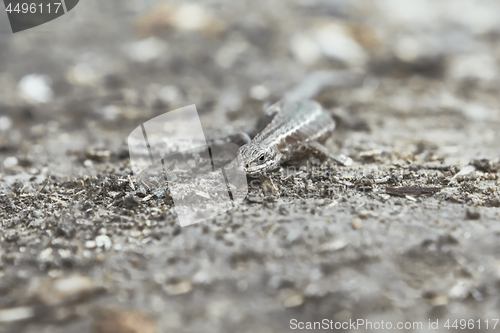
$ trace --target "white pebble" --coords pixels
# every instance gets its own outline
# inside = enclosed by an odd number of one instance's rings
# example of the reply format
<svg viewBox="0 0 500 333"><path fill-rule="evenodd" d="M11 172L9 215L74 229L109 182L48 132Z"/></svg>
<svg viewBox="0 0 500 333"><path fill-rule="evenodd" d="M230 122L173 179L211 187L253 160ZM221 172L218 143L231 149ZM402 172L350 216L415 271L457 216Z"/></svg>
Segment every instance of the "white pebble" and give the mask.
<svg viewBox="0 0 500 333"><path fill-rule="evenodd" d="M6 168L10 168L15 167L18 163L18 159L15 157L7 157L4 161L3 163Z"/></svg>
<svg viewBox="0 0 500 333"><path fill-rule="evenodd" d="M134 42L127 44L124 49L130 59L137 62L146 63L164 56L167 50L168 46L166 42L154 37L152 37L147 39Z"/></svg>
<svg viewBox="0 0 500 333"><path fill-rule="evenodd" d="M95 83L99 78L99 77L91 65L86 63L79 63L73 67L68 70L69 78L72 83L84 85L90 85Z"/></svg>
<svg viewBox="0 0 500 333"><path fill-rule="evenodd" d="M471 54L456 56L450 62L448 72L451 77L456 79L475 78L485 80L495 80L498 76L498 69L497 62L494 56L489 54L479 53L481 54Z"/></svg>
<svg viewBox="0 0 500 333"><path fill-rule="evenodd" d="M455 182L458 177L467 175L475 171L477 169L472 165L467 165L458 172L450 181L451 182Z"/></svg>
<svg viewBox="0 0 500 333"><path fill-rule="evenodd" d="M104 119L109 120L116 120L121 113L121 109L118 107L114 105L108 105L103 108L102 111Z"/></svg>
<svg viewBox="0 0 500 333"><path fill-rule="evenodd" d="M86 241L85 243L85 247L91 249L95 248L96 246L96 241L88 240L90 241Z"/></svg>
<svg viewBox="0 0 500 333"><path fill-rule="evenodd" d="M106 250L108 250L110 249L112 244L110 238L106 235L101 235L96 237L95 242L97 247L102 247Z"/></svg>
<svg viewBox="0 0 500 333"><path fill-rule="evenodd" d="M52 248L47 248L43 250L42 250L39 255L39 259L42 261L50 261L54 259L53 255L53 251Z"/></svg>
<svg viewBox="0 0 500 333"><path fill-rule="evenodd" d="M322 51L325 56L342 61L353 66L364 65L367 59L366 54L362 48L349 34L346 28L340 24L332 23L324 26L316 30L314 33L315 38Z"/></svg>
<svg viewBox="0 0 500 333"><path fill-rule="evenodd" d="M290 43L290 47L291 51L295 58L306 65L313 64L321 58L321 51L315 40L308 35L300 33L302 34L297 34L291 38Z"/></svg>
<svg viewBox="0 0 500 333"><path fill-rule="evenodd" d="M262 85L255 85L257 86L253 86L250 90L250 97L254 99L260 100L264 100L266 99L270 96L270 92L269 89Z"/></svg>
<svg viewBox="0 0 500 333"><path fill-rule="evenodd" d="M5 131L9 130L12 126L12 121L10 117L6 116L1 116L0 119L0 131Z"/></svg>
<svg viewBox="0 0 500 333"><path fill-rule="evenodd" d="M331 22L307 31L296 34L290 39L290 49L295 58L301 62L307 65L313 64L323 57L330 58L341 61L351 66L361 66L365 64L367 60L367 55L361 46L351 36L347 27L337 23Z"/></svg>
<svg viewBox="0 0 500 333"><path fill-rule="evenodd" d="M181 93L179 89L175 86L171 85L166 85L168 86L164 86L159 90L158 95L161 101L168 104L169 103L175 103L179 101L181 97Z"/></svg>
<svg viewBox="0 0 500 333"><path fill-rule="evenodd" d="M44 75L35 74L31 74L23 77L20 81L18 85L19 93L24 97L30 100L41 103L46 103L50 102L53 98L53 92L50 86L51 78Z"/></svg>
<svg viewBox="0 0 500 333"><path fill-rule="evenodd" d="M35 313L34 309L31 307L18 307L16 308L4 309L0 310L0 322L9 322L21 320L25 320L34 317Z"/></svg>
<svg viewBox="0 0 500 333"><path fill-rule="evenodd" d="M181 5L175 14L174 19L175 25L179 30L193 31L202 30L209 25L212 18L210 14L208 13L208 9L198 4L185 4Z"/></svg>

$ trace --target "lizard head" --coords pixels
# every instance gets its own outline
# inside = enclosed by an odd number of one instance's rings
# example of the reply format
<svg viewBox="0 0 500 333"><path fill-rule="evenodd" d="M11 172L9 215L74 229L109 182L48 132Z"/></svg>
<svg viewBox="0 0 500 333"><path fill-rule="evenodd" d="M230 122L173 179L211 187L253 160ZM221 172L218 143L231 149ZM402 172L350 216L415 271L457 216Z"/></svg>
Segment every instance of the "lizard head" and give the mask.
<svg viewBox="0 0 500 333"><path fill-rule="evenodd" d="M238 153L238 158L242 167L247 173L248 175L252 175L256 174L278 167L280 163L281 158L281 154L275 145L270 147L262 144L258 144L250 143L239 148Z"/></svg>

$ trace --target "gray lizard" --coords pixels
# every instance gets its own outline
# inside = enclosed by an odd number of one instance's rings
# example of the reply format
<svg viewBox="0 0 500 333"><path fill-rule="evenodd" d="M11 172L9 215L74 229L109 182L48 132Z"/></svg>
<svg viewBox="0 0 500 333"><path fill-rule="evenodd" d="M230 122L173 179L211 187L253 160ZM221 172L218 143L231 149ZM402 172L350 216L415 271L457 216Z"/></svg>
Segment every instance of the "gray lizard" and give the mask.
<svg viewBox="0 0 500 333"><path fill-rule="evenodd" d="M352 164L352 159L342 155L333 155L322 144L334 131L336 123L329 113L317 102L310 100L303 100L295 102L279 102L268 108L267 113L274 114L273 120L252 140L238 149L238 160L242 169L246 171L248 175L253 175L277 168L280 164L290 161L298 156L309 153L322 159L331 159L345 166Z"/></svg>

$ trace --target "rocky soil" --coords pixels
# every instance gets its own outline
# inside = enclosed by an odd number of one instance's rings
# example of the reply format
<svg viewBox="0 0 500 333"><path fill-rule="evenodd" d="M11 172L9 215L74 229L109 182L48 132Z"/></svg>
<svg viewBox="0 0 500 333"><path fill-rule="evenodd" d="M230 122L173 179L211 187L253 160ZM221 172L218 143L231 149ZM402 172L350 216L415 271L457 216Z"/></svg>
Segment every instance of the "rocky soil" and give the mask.
<svg viewBox="0 0 500 333"><path fill-rule="evenodd" d="M498 295L500 291L499 159L500 93L500 3L491 1L313 0L166 2L124 0L80 3L71 13L36 30L0 36L0 332L291 332L290 321L344 321L362 319L374 322L423 322L424 331L429 320L441 322L437 332L449 332L443 325L449 319L498 320ZM262 177L249 178L249 194L242 204L217 217L181 229L171 200L143 189L132 172L126 141L131 131L150 118L187 105L196 104L206 136L222 137L240 131L254 133L264 105L287 94L315 98L339 121L337 132L325 144L334 153L349 155L355 162L348 168L310 158L305 165L288 166ZM356 332L374 331L361 326Z"/></svg>

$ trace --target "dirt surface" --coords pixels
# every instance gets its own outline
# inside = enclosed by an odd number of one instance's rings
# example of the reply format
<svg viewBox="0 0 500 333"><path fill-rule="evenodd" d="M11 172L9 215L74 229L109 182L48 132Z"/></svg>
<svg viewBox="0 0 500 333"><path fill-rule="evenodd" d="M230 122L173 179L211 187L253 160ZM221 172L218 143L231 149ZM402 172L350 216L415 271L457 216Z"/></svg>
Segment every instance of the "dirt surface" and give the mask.
<svg viewBox="0 0 500 333"><path fill-rule="evenodd" d="M360 1L214 1L187 4L179 0L166 3L131 1L86 2L42 31L0 35L0 332L290 332L293 318L298 322L366 320L373 322L423 322L422 332L448 332L444 325L448 319L474 319L473 331L480 331L477 323L499 319L500 266L499 183L499 109L500 5L495 1ZM274 102L289 92L317 99L340 122L337 131L325 144L333 153L349 155L355 163L348 168L311 158L306 165L284 168L259 178L250 178L249 196L241 205L215 218L181 229L171 202L140 187L131 171L126 138L140 124L169 110L196 103L206 135L220 137L239 131L254 132L265 102ZM379 331L362 326L342 331ZM346 72L360 78L352 81L341 79ZM439 329L428 329L428 321L439 321Z"/></svg>

